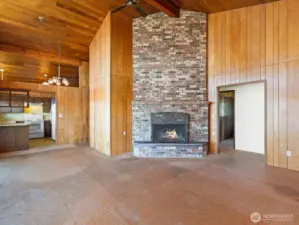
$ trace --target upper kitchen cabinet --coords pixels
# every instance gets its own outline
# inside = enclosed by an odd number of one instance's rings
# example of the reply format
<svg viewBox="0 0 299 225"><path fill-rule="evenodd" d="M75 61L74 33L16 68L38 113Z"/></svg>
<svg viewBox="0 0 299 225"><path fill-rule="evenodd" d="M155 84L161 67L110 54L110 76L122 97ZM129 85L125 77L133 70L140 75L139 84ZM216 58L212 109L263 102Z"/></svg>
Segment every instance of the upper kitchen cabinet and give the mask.
<svg viewBox="0 0 299 225"><path fill-rule="evenodd" d="M10 92L6 90L0 90L0 107L9 107L10 105Z"/></svg>
<svg viewBox="0 0 299 225"><path fill-rule="evenodd" d="M28 92L20 91L11 91L11 107L15 107L20 108L28 107L28 101L29 95L28 97Z"/></svg>
<svg viewBox="0 0 299 225"><path fill-rule="evenodd" d="M0 89L0 113L20 113L24 112L24 107L28 107L29 96L29 92L28 91L18 90Z"/></svg>

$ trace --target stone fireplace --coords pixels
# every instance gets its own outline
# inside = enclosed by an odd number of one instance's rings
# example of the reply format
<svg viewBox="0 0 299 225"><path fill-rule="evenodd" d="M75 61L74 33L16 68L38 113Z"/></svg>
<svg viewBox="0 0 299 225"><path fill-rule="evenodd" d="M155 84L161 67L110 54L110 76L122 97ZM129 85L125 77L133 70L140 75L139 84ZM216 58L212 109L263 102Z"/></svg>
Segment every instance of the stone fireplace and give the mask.
<svg viewBox="0 0 299 225"><path fill-rule="evenodd" d="M203 13L181 10L181 14L180 18L170 18L162 13L158 13L150 15L145 18L140 18L134 19L133 26L133 69L134 69L132 110L133 116L133 154L139 157L202 157L207 154L208 126L207 84L206 75L207 16Z"/></svg>

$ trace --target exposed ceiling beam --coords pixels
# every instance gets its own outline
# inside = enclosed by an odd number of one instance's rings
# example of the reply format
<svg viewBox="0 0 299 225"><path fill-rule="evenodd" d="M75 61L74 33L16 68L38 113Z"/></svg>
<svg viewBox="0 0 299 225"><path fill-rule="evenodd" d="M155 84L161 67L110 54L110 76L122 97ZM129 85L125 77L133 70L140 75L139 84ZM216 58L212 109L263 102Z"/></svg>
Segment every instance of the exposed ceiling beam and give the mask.
<svg viewBox="0 0 299 225"><path fill-rule="evenodd" d="M143 1L150 5L171 17L179 17L180 15L180 9L176 6L170 1L166 0L145 0Z"/></svg>
<svg viewBox="0 0 299 225"><path fill-rule="evenodd" d="M46 61L58 63L59 62L62 64L75 66L79 66L81 65L81 61L80 60L72 59L73 58L60 57L60 60L59 57L56 55L51 54L44 52L38 51L36 50L24 49L20 47L15 46L7 45L0 44L0 50L1 52L12 53L20 55L25 56L39 60L46 60Z"/></svg>

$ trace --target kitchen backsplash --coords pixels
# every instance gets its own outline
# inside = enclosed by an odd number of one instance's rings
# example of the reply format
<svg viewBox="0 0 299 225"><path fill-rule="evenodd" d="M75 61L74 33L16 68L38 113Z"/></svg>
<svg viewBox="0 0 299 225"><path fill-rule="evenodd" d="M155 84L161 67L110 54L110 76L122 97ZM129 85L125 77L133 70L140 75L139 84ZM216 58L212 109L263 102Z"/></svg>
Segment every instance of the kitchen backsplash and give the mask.
<svg viewBox="0 0 299 225"><path fill-rule="evenodd" d="M0 121L24 121L25 119L25 113L0 113ZM43 113L43 119L46 120L51 120L51 114L49 113Z"/></svg>

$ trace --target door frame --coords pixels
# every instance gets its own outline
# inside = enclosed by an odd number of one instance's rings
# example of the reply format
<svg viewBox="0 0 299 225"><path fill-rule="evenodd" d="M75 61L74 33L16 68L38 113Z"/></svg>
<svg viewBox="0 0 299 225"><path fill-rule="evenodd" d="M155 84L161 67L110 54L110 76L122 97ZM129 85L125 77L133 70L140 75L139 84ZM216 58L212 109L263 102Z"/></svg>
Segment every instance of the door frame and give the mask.
<svg viewBox="0 0 299 225"><path fill-rule="evenodd" d="M219 108L220 92L220 88L227 87L237 86L241 86L249 84L262 83L264 84L264 103L265 101L264 108L264 119L265 117L264 124L264 140L265 159L265 163L267 163L267 131L268 133L267 128L267 80L263 79L265 80L261 80L255 81L245 82L222 85L218 85L216 88L217 91L216 98L216 141L215 146L216 144L216 154L220 154L219 143L220 145L220 132L219 113Z"/></svg>

